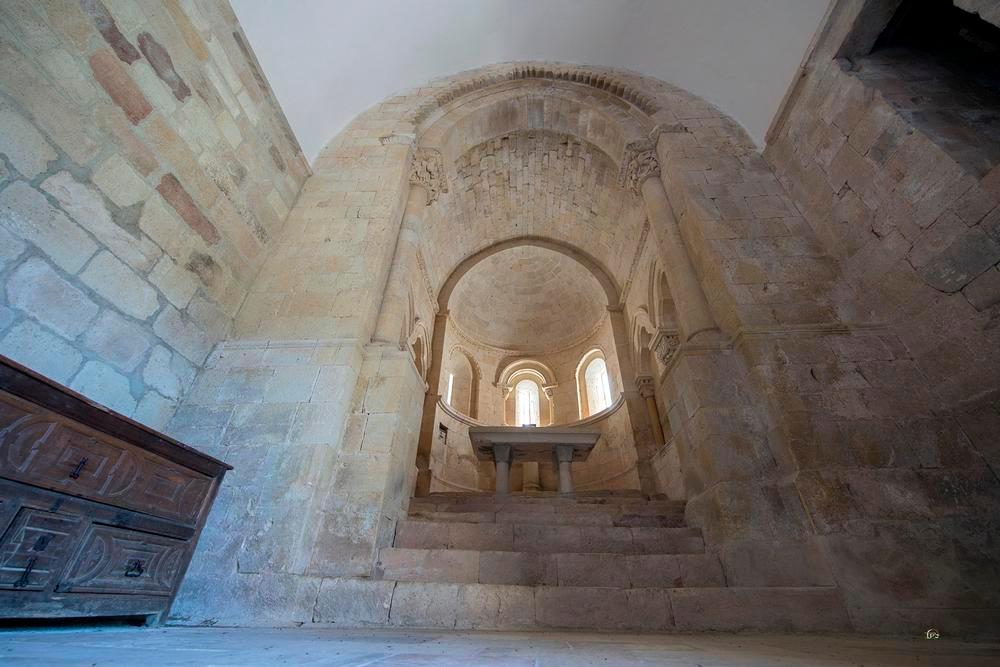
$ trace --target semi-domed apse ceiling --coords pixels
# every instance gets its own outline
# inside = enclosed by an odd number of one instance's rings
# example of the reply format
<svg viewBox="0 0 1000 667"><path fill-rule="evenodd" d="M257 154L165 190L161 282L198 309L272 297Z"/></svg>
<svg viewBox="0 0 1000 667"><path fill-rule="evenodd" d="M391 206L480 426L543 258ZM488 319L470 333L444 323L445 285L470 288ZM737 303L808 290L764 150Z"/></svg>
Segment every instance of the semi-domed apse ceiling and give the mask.
<svg viewBox="0 0 1000 667"><path fill-rule="evenodd" d="M436 78L494 63L522 60L541 60L627 69L664 80L704 98L741 123L759 145L827 8L828 0L299 0L232 0L233 8L310 163L322 147L356 115L389 96Z"/></svg>
<svg viewBox="0 0 1000 667"><path fill-rule="evenodd" d="M533 246L519 246L491 255L474 266L459 281L449 301L449 313L456 326L475 341L503 349L530 352L559 350L582 341L595 330L606 312L606 296L599 283L587 269L573 259L555 251Z"/></svg>

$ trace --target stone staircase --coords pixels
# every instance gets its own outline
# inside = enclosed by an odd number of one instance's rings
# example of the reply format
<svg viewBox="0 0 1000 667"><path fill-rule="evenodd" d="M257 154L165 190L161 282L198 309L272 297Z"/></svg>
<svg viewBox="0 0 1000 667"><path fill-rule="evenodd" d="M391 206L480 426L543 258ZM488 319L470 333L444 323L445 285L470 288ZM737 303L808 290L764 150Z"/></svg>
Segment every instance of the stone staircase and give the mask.
<svg viewBox="0 0 1000 667"><path fill-rule="evenodd" d="M448 493L412 499L408 519L397 524L393 546L381 549L374 578L394 582L387 623L407 627L447 627L493 629L567 629L653 631L767 631L836 632L850 629L840 594L835 587L728 587L725 569L717 556L706 551L700 530L684 525L684 502L650 500L635 492L600 492L560 496L554 493L503 497L482 494Z"/></svg>

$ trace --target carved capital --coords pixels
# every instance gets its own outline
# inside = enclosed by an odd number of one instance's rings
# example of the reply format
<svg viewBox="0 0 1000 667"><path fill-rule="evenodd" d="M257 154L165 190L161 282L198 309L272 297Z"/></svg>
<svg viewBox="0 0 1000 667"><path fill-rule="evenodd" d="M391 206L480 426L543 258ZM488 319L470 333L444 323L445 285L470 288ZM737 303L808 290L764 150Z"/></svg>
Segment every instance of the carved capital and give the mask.
<svg viewBox="0 0 1000 667"><path fill-rule="evenodd" d="M641 195L641 186L647 178L660 176L660 166L654 144L651 140L639 140L626 145L619 176L619 183L637 195Z"/></svg>
<svg viewBox="0 0 1000 667"><path fill-rule="evenodd" d="M409 181L411 185L424 188L427 192L427 204L433 203L440 193L448 191L441 154L437 150L425 148L418 148L414 153L411 163Z"/></svg>
<svg viewBox="0 0 1000 667"><path fill-rule="evenodd" d="M640 396L645 399L653 397L655 394L655 382L653 378L649 376L638 376L635 382L637 390Z"/></svg>
<svg viewBox="0 0 1000 667"><path fill-rule="evenodd" d="M676 354L680 345L680 337L675 333L659 332L654 340L652 344L653 353L662 365L666 366Z"/></svg>

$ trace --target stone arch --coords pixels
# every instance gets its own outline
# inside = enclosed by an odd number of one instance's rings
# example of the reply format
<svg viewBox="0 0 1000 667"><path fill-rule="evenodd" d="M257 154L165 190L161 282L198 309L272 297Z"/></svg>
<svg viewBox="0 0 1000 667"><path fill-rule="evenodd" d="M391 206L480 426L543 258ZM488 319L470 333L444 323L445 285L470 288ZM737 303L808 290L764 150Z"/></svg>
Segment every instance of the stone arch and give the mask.
<svg viewBox="0 0 1000 667"><path fill-rule="evenodd" d="M454 374L455 382L452 388L452 402L448 404L460 412L473 419L478 419L478 412L480 392L481 371L478 363L472 354L460 345L453 345L449 354L448 374Z"/></svg>
<svg viewBox="0 0 1000 667"><path fill-rule="evenodd" d="M637 376L649 376L653 373L654 367L651 350L652 341L656 330L649 313L644 307L639 307L631 320L630 351Z"/></svg>
<svg viewBox="0 0 1000 667"><path fill-rule="evenodd" d="M610 307L618 304L620 291L616 281L600 262L587 253L569 244L549 238L530 236L523 236L500 241L484 248L468 256L451 270L438 292L438 306L440 312L446 312L451 295L460 279L477 264L488 257L511 248L527 245L539 247L560 253L576 261L589 270L602 287Z"/></svg>
<svg viewBox="0 0 1000 667"><path fill-rule="evenodd" d="M657 262L653 262L650 269L649 277L648 302L650 326L651 330L666 329L673 330L677 329L677 322L673 298L668 284L665 270Z"/></svg>
<svg viewBox="0 0 1000 667"><path fill-rule="evenodd" d="M601 359L606 363L607 357L603 348L599 346L595 346L583 354L575 369L574 378L576 382L578 405L578 413L581 419L588 417L591 413L589 409L589 391L586 380L585 375L587 369L592 362L597 359ZM609 394L614 393L610 385L611 381L610 372L608 374Z"/></svg>
<svg viewBox="0 0 1000 667"><path fill-rule="evenodd" d="M625 112L619 103L582 93L577 86L540 86L520 83L476 92L471 100L463 98L449 107L443 108L435 122L418 133L419 145L437 150L452 160L466 148L502 135L525 130L546 130L568 134L594 145L607 155L616 165L620 164L626 143L647 137L654 126L643 114Z"/></svg>
<svg viewBox="0 0 1000 667"><path fill-rule="evenodd" d="M423 323L418 319L414 324L412 331L407 342L407 346L420 377L426 381L429 366L430 354L427 333Z"/></svg>
<svg viewBox="0 0 1000 667"><path fill-rule="evenodd" d="M610 69L558 64L528 63L511 63L496 71L479 74L439 93L416 109L408 120L418 126L436 111L458 98L488 87L516 80L535 80L541 82L569 82L586 86L596 91L606 92L624 102L637 107L650 116L658 111L659 105L654 96L634 86Z"/></svg>
<svg viewBox="0 0 1000 667"><path fill-rule="evenodd" d="M556 385L556 376L550 367L539 361L529 358L520 358L499 366L497 378L497 385L500 389L503 400L503 413L504 423L510 425L516 425L514 420L516 405L516 399L514 389L519 382L526 379L533 381L538 385L540 409L540 426L547 425L553 423L555 412L552 397L552 390Z"/></svg>

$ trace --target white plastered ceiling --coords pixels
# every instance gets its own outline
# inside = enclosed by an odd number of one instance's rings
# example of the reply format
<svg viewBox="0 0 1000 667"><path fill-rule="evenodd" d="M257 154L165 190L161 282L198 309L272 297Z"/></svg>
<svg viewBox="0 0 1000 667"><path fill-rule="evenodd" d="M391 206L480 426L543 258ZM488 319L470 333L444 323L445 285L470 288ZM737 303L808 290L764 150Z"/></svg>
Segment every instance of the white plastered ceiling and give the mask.
<svg viewBox="0 0 1000 667"><path fill-rule="evenodd" d="M828 0L230 0L307 157L311 162L325 144L357 114L387 97L435 78L499 61L542 60L625 68L659 78L705 98L742 124L757 143L762 145L764 134L826 10Z"/></svg>

